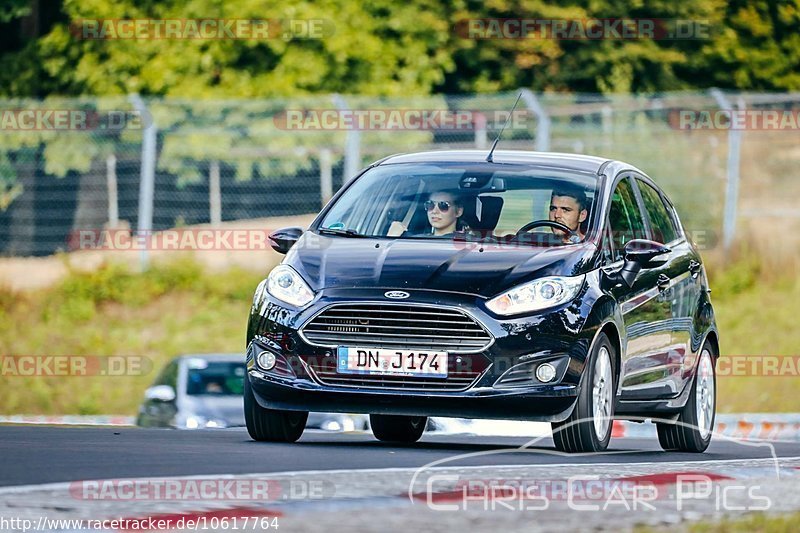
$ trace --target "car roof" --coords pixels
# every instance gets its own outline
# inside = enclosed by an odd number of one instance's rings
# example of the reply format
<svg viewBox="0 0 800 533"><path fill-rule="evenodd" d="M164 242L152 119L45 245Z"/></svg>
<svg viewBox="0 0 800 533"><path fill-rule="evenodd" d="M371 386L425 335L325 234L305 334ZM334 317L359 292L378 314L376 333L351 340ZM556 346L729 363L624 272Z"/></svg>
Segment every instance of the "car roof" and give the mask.
<svg viewBox="0 0 800 533"><path fill-rule="evenodd" d="M603 164L610 160L606 158L576 154L507 150L496 150L493 154L493 164L524 164L572 169L584 172L597 173ZM444 151L432 151L394 155L386 158L378 164L382 165L405 163L418 163L431 162L476 163L485 162L489 150L448 150Z"/></svg>

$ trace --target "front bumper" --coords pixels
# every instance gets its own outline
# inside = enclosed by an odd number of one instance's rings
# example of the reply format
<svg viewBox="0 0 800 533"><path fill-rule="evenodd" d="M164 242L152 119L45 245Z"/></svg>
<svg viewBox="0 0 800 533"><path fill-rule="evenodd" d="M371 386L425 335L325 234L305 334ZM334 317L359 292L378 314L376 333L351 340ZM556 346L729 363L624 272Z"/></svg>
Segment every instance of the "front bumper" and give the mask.
<svg viewBox="0 0 800 533"><path fill-rule="evenodd" d="M396 390L382 391L372 389L354 390L318 385L301 380L291 383L278 381L258 371L249 371L249 378L257 401L262 407L274 409L352 413L481 418L557 422L565 419L570 415L576 399L577 386L551 386L544 390L514 390L474 389L461 393L413 393Z"/></svg>
<svg viewBox="0 0 800 533"><path fill-rule="evenodd" d="M415 390L378 386L355 387L329 384L320 379L311 367L314 361L335 360L335 350L310 344L297 331L322 309L334 303L380 301L386 289L360 290L339 290L325 292L305 310L294 310L266 294L253 307L248 328L248 376L257 402L264 408L292 410L480 418L557 422L566 419L571 413L578 395L584 365L594 331L583 328L588 311L573 305L553 309L538 315L509 319L494 317L475 296L415 290L413 304L448 306L466 311L479 322L494 339L485 350L468 356L480 372L468 387L458 390ZM510 387L501 387L496 383L507 372L521 364L539 363L544 361L553 362L559 371L554 382L543 384L533 381ZM255 364L255 355L262 350L269 350L284 358L283 372L264 372Z"/></svg>

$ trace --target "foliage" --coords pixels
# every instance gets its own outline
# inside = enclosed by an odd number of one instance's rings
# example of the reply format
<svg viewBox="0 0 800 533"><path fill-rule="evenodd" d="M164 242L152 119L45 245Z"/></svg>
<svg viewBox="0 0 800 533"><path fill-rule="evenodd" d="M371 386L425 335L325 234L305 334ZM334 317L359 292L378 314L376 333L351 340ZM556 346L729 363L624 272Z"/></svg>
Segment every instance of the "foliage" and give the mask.
<svg viewBox="0 0 800 533"><path fill-rule="evenodd" d="M30 14L30 8L27 0L5 0L4 5L0 11L0 22L8 22L15 19Z"/></svg>
<svg viewBox="0 0 800 533"><path fill-rule="evenodd" d="M726 23L720 27L713 40L704 45L697 57L691 59L686 72L702 75L708 84L723 87L733 87L748 90L797 90L800 85L800 5L796 1L744 0L732 0L725 3L723 19Z"/></svg>
<svg viewBox="0 0 800 533"><path fill-rule="evenodd" d="M166 95L191 98L228 97L256 98L330 92L399 94L428 93L443 79L443 69L452 65L444 44L448 37L447 22L441 6L433 11L423 8L424 2L398 2L383 0L363 4L338 0L306 1L288 3L271 0L208 0L149 2L94 0L64 0L63 9L71 22L86 19L176 19L199 18L244 19L314 19L328 22L334 30L324 38L214 39L82 40L73 35L68 24L57 24L35 43L35 55L42 63L45 76L59 82L61 93ZM15 94L34 94L33 81L28 87L16 85ZM12 73L5 73L3 86L9 86Z"/></svg>
<svg viewBox="0 0 800 533"><path fill-rule="evenodd" d="M62 0L63 22L54 24L46 34L0 56L0 94L27 96L54 94L140 94L202 98L254 98L336 93L397 96L409 94L491 92L525 87L545 91L602 92L646 92L715 86L745 90L792 90L800 87L800 6L794 1L744 0L689 0L685 2L628 0L549 2L541 0L512 0L439 2L380 0L366 3L338 0L279 2L272 0L206 0L150 2L94 0ZM156 18L298 19L323 21L327 29L322 38L282 37L267 39L121 39L81 40L71 31L70 24L85 18L119 19ZM711 30L707 38L650 40L644 39L560 40L548 38L500 39L472 39L457 30L469 19L549 18L553 19L622 18L695 21ZM4 20L13 20L27 13L23 0L15 0ZM39 9L58 10L58 3Z"/></svg>

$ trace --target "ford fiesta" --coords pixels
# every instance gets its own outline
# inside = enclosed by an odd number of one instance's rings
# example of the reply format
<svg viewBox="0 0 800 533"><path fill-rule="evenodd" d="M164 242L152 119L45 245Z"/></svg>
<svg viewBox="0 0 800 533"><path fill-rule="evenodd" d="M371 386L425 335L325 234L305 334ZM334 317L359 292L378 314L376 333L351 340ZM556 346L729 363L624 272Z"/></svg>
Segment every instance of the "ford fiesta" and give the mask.
<svg viewBox="0 0 800 533"><path fill-rule="evenodd" d="M627 163L588 156L501 151L488 158L483 151L446 151L393 156L374 163L345 185L307 229L287 228L271 234L272 246L287 256L256 289L248 326L244 398L246 425L253 440L294 442L302 435L309 410L369 414L374 436L382 441L413 442L421 437L429 416L545 421L552 423L556 448L569 452L603 451L609 444L613 419L655 420L663 449L702 453L709 445L715 418L715 367L719 346L707 278L697 248L687 237L673 205L652 179Z"/></svg>

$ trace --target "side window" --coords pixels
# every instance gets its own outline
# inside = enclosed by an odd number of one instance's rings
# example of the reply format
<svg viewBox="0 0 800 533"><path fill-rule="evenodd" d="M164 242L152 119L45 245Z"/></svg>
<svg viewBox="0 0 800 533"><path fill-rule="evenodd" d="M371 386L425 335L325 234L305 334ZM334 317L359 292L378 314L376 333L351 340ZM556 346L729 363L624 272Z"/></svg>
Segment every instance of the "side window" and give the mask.
<svg viewBox="0 0 800 533"><path fill-rule="evenodd" d="M612 233L613 255L613 261L622 260L624 245L631 240L646 237L644 222L636 200L630 180L626 178L619 182L613 194L609 214L609 225Z"/></svg>
<svg viewBox="0 0 800 533"><path fill-rule="evenodd" d="M653 187L641 180L637 180L641 194L645 210L649 218L653 240L662 243L669 243L677 238L677 233L675 229L673 220L666 207L661 196Z"/></svg>
<svg viewBox="0 0 800 533"><path fill-rule="evenodd" d="M668 198L664 197L664 202L669 213L671 222L677 237L680 238L684 237L684 231L681 225L679 217L676 209L672 203Z"/></svg>

